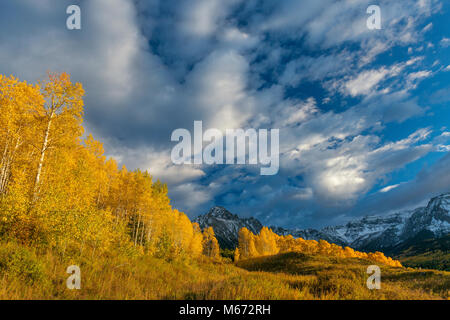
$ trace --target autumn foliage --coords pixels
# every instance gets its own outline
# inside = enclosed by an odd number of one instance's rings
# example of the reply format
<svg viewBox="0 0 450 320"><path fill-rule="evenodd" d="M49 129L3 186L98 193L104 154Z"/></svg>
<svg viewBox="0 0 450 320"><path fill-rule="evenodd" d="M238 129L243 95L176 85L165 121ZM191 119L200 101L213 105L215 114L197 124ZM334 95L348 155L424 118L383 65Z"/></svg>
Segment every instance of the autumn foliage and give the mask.
<svg viewBox="0 0 450 320"><path fill-rule="evenodd" d="M114 250L131 251L163 258L170 258L182 256L197 257L203 254L218 257L218 245L213 232L207 231L202 234L198 225L192 224L186 215L171 207L166 185L152 179L149 173L138 170L130 171L124 166L120 168L115 160L104 156L103 145L91 136L83 137L83 99L84 91L80 83L72 83L67 73L49 74L47 79L37 84L29 84L12 77L0 76L0 236L35 248L48 248L65 255L75 253L81 255L87 250L95 254Z"/></svg>
<svg viewBox="0 0 450 320"><path fill-rule="evenodd" d="M381 253L364 253L325 242L277 235L265 227L257 236L245 228L239 230L239 245L234 254L235 265L228 259L220 259L220 248L212 228L201 229L197 223L192 223L185 214L171 207L166 184L154 180L149 172L138 170L130 171L124 166L120 168L115 160L104 155L103 145L83 131L83 89L81 84L71 82L68 74L49 74L45 81L33 84L0 75L0 299L387 299L416 299L448 298L448 273L404 268L389 268L402 266L399 262L386 257ZM383 264L383 276L391 281L383 282L383 290L367 290L365 267L371 260ZM68 290L66 267L74 264L82 267L82 290ZM370 261L347 259L356 257Z"/></svg>
<svg viewBox="0 0 450 320"><path fill-rule="evenodd" d="M239 232L239 244L235 254L235 261L264 256L275 255L280 253L295 252L310 254L317 254L342 258L358 258L365 259L395 267L402 267L400 262L384 255L382 252L368 253L356 251L349 247L342 247L335 244L331 244L324 240L317 241L313 240L305 240L301 238L295 238L291 235L285 236L279 236L266 227L263 227L258 235L254 234L246 228L242 228Z"/></svg>

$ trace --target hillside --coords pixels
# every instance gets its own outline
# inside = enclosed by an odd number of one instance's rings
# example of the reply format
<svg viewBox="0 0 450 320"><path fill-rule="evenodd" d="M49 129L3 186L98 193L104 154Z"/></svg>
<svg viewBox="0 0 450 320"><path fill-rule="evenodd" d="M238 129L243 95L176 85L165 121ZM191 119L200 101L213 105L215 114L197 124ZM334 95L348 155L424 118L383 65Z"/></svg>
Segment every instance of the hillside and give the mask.
<svg viewBox="0 0 450 320"><path fill-rule="evenodd" d="M227 260L215 261L208 259L177 259L169 261L146 255L138 255L130 257L112 256L95 256L87 251L83 257L73 258L61 258L48 252L44 254L16 245L12 247L3 243L0 246L0 261L9 261L9 268L0 262L0 299L178 299L206 299L211 300L260 299L264 300L275 299L435 299L449 298L450 273L437 271L402 268L392 268L381 265L382 275L381 290L369 290L366 286L366 267L372 263L363 259L346 259L296 253L291 253L245 260L236 265ZM67 290L66 285L66 267L76 261L82 270L81 290Z"/></svg>
<svg viewBox="0 0 450 320"><path fill-rule="evenodd" d="M409 242L402 245L394 249L398 252L395 256L395 258L401 261L403 265L410 267L434 269L450 271L450 235L437 239L435 239L428 234L420 234Z"/></svg>
<svg viewBox="0 0 450 320"><path fill-rule="evenodd" d="M427 270L419 270L408 268L394 268L380 265L381 269L381 290L368 290L366 286L367 272L367 266L373 264L365 259L347 258L334 258L317 255L310 255L299 253L287 253L282 255L255 258L239 262L238 266L251 272L266 272L278 274L282 278L287 279L291 277L291 285L307 296L311 296L315 299L422 299L449 298L450 272Z"/></svg>

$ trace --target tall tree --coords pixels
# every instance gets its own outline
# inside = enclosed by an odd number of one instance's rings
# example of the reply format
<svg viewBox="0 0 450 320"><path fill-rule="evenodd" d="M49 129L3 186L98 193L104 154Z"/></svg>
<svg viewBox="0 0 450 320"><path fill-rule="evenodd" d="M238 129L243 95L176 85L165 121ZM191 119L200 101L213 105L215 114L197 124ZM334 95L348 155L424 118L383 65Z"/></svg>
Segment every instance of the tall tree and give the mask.
<svg viewBox="0 0 450 320"><path fill-rule="evenodd" d="M80 83L72 84L69 75L65 73L59 74L55 74L49 73L46 81L41 84L41 88L42 95L45 100L44 108L37 116L38 121L42 129L42 139L40 145L38 145L39 150L38 157L39 157L32 192L32 202L36 201L39 191L41 181L41 177L46 155L49 149L57 145L62 148L68 144L74 144L81 135L83 131L81 126L83 113L83 99L84 91Z"/></svg>

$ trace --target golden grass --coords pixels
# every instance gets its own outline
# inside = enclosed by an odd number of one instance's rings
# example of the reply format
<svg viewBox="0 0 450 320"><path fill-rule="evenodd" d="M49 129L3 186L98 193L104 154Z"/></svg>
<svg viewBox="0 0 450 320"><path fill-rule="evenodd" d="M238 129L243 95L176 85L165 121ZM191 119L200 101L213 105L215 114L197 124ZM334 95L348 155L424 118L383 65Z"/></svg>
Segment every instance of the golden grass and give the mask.
<svg viewBox="0 0 450 320"><path fill-rule="evenodd" d="M48 253L37 255L32 255L27 265L37 264L43 268L33 268L44 274L32 281L21 277L7 269L0 267L0 299L211 299L215 300L230 299L266 300L271 299L440 299L449 297L450 273L437 271L382 267L382 290L368 290L365 284L367 279L366 268L371 262L358 259L341 259L292 253L246 260L235 265L229 261L214 262L206 259L193 261L186 258L170 261L144 256L90 257L64 258ZM81 290L70 290L66 288L66 280L69 275L65 273L67 267L72 264L79 265L81 270Z"/></svg>
<svg viewBox="0 0 450 320"><path fill-rule="evenodd" d="M252 271L264 271L278 274L283 280L287 274L297 277L295 285L299 288L305 289L316 299L390 299L394 300L419 299L448 299L450 295L450 272L431 270L420 270L409 268L396 268L379 264L381 271L381 290L370 290L365 286L368 275L366 271L368 266L373 264L373 262L361 259L351 258L335 258L297 253L290 253L281 255L247 260L237 263L242 268Z"/></svg>

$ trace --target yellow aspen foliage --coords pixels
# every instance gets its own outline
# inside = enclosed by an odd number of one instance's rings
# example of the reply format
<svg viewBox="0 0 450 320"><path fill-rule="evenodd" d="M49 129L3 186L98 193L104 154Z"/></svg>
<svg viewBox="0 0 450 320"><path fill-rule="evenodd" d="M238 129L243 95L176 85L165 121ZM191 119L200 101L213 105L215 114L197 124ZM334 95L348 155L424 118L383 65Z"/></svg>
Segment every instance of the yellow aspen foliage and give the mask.
<svg viewBox="0 0 450 320"><path fill-rule="evenodd" d="M295 240L292 235L289 235L285 236L280 236L277 241L277 244L279 248L279 252L281 253L288 252L293 248L295 244Z"/></svg>
<svg viewBox="0 0 450 320"><path fill-rule="evenodd" d="M200 228L198 223L193 223L192 225L193 231L193 235L190 243L189 252L195 257L197 257L201 255L203 251L203 245L202 243L203 239L203 235Z"/></svg>
<svg viewBox="0 0 450 320"><path fill-rule="evenodd" d="M239 248L236 248L234 252L234 259L233 257L234 262L236 262L240 260L240 255Z"/></svg>
<svg viewBox="0 0 450 320"><path fill-rule="evenodd" d="M259 256L258 252L256 248L255 243L254 234L244 227L245 228L240 229L239 233L238 234L239 244L238 246L240 255L240 259L245 259Z"/></svg>
<svg viewBox="0 0 450 320"><path fill-rule="evenodd" d="M219 259L220 257L220 250L218 242L216 238L212 227L209 227L204 229L203 234L203 254L208 257L215 259Z"/></svg>
<svg viewBox="0 0 450 320"><path fill-rule="evenodd" d="M277 243L277 238L278 236L266 227L263 227L260 232L259 235L255 236L255 245L259 256L272 255L276 254L280 251L279 250Z"/></svg>
<svg viewBox="0 0 450 320"><path fill-rule="evenodd" d="M344 249L344 256L350 258L356 257L356 255L355 250L347 246Z"/></svg>
<svg viewBox="0 0 450 320"><path fill-rule="evenodd" d="M319 240L318 249L319 249L319 253L325 255L331 255L331 246L327 241L323 240Z"/></svg>
<svg viewBox="0 0 450 320"><path fill-rule="evenodd" d="M63 254L83 254L88 247L94 252L108 251L114 248L126 249L134 247L136 251L167 258L182 256L197 257L206 252L208 256L219 257L219 248L213 232L202 233L197 224L192 224L186 215L171 207L166 185L158 181L154 182L149 172L138 170L130 171L124 166L119 169L116 161L105 157L102 143L95 140L92 134L83 139L83 99L84 91L81 84L72 82L69 75L49 73L47 78L34 86L13 77L0 76L0 235L23 243L52 248Z"/></svg>
<svg viewBox="0 0 450 320"><path fill-rule="evenodd" d="M400 262L391 258L387 257L381 252L370 253L360 252L348 247L344 248L338 245L330 243L324 240L314 241L316 240L305 240L301 238L295 238L291 235L285 236L279 236L264 226L258 235L255 235L246 228L242 228L239 232L239 239L238 247L235 252L235 257L238 253L238 260L235 261L256 257L268 255L274 255L278 253L295 252L299 252L309 254L318 254L328 256L343 258L356 258L365 259L376 262L395 267L402 267Z"/></svg>

